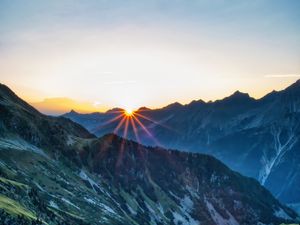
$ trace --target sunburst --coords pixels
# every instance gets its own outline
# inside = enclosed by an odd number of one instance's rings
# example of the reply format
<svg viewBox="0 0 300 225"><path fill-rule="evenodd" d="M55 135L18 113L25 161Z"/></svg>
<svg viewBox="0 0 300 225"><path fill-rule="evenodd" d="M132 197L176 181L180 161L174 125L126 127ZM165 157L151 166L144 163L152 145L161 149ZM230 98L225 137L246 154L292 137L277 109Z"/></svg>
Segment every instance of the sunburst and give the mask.
<svg viewBox="0 0 300 225"><path fill-rule="evenodd" d="M132 117L134 113L135 112L131 109L125 109L124 112L125 116L130 117Z"/></svg>
<svg viewBox="0 0 300 225"><path fill-rule="evenodd" d="M133 132L136 141L140 143L140 138L143 133L151 139L155 145L160 146L160 144L151 132L143 122L147 121L153 124L158 125L164 128L170 129L170 128L161 123L156 121L142 114L146 110L139 110L135 111L129 108L125 109L117 110L111 112L114 116L110 118L101 125L92 131L96 132L101 129L110 124L117 124L113 131L113 133L117 134L121 134L124 138L121 144L119 153L116 165L118 168L122 161L124 152L125 144L125 139L128 138L129 129Z"/></svg>
<svg viewBox="0 0 300 225"><path fill-rule="evenodd" d="M113 131L113 133L118 134L122 131L122 135L124 138L128 138L128 130L130 129L133 131L135 138L137 142L140 142L140 136L139 132L142 132L146 134L156 145L160 145L154 136L149 130L143 123L141 119L146 120L150 122L160 126L165 127L165 126L141 114L140 110L135 111L129 108L126 109L118 110L111 112L112 113L116 115L109 119L93 130L94 134L95 133L99 130L111 124L116 124L116 126Z"/></svg>

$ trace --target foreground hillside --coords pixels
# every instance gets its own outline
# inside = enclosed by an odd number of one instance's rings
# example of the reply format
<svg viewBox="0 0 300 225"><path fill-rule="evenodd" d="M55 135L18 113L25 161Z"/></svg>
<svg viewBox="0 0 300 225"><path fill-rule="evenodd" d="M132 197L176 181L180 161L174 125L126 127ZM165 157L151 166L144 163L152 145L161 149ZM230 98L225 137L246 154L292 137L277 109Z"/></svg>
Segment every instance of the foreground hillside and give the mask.
<svg viewBox="0 0 300 225"><path fill-rule="evenodd" d="M231 170L213 157L196 153L187 153L144 146L111 134L96 138L80 126L67 119L50 117L41 114L19 98L5 86L1 85L0 90L0 224L138 224L202 224L206 225L269 224L276 224L297 222L299 219L296 213L276 200L268 191L252 178L247 178Z"/></svg>
<svg viewBox="0 0 300 225"><path fill-rule="evenodd" d="M300 91L300 80L284 90L278 92L274 91L262 98L257 100L244 93L237 92L226 98L213 102L194 101L187 105L176 103L161 109L153 110L143 108L139 110L137 115L146 128L153 134L159 144L164 147L211 154L219 159L231 168L247 176L255 178L278 198L282 201L300 209ZM117 115L111 111L105 113L79 114L73 111L64 116L83 125L89 130L99 136L108 133L113 132L120 120L108 124L106 122ZM139 126L139 141L144 144L153 146L157 144ZM131 139L136 139L133 129L129 129L127 136ZM124 130L120 130L117 134L122 135Z"/></svg>

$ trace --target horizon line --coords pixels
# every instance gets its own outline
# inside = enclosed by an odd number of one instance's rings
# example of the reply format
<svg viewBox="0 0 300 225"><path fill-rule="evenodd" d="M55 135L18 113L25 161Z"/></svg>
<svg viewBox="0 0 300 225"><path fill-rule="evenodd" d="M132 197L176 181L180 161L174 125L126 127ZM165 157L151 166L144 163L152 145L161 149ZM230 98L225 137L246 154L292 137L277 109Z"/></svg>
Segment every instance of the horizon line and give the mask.
<svg viewBox="0 0 300 225"><path fill-rule="evenodd" d="M291 84L279 90L274 89L260 97L256 98L252 96L248 93L246 92L242 92L238 90L235 91L231 94L214 100L210 100L206 101L200 98L191 100L187 103L183 103L179 101L175 101L165 105L154 108L155 107L149 107L145 105L139 107L135 109L133 109L133 111L137 111L143 108L145 108L148 110L159 110L175 104L177 104L181 106L187 106L194 102L199 102L201 101L206 104L210 103L214 103L218 101L221 101L234 95L237 93L240 93L244 95L248 95L249 98L254 100L257 101L261 99L274 92L278 92L283 91L287 89L293 85L299 82L300 84L300 79L297 80ZM77 110L73 108L71 108L67 111L63 110L59 112L59 109L51 109L53 110L47 109L51 112L52 111L53 113L49 113L41 112L47 115L57 115L57 116L72 112L72 111L81 114L103 113L104 114L117 109L123 110L127 110L123 107L117 106L102 110L93 110L95 111L89 110ZM40 109L35 105L39 104L44 103L45 100L61 99L70 100L79 103L74 99L67 97L55 97L49 98L48 96L46 99L45 97L42 101L36 102L32 102L28 101L28 103L36 108L40 111Z"/></svg>

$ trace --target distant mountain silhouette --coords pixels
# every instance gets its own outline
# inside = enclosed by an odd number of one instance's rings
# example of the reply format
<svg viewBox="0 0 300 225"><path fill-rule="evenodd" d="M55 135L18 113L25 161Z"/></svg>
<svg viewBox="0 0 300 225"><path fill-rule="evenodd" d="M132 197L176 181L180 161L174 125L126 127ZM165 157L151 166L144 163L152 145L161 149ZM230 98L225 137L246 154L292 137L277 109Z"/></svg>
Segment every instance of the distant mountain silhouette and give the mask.
<svg viewBox="0 0 300 225"><path fill-rule="evenodd" d="M218 160L211 156L197 153L190 153L164 149L156 147L147 147L112 134L97 138L82 127L68 119L45 116L20 99L5 86L1 84L0 91L0 218L1 224L116 224L120 225L137 224L180 224L201 225L273 224L290 223L299 221L297 214L274 198L269 192L254 179L245 177L231 170ZM72 115L79 115L73 111Z"/></svg>
<svg viewBox="0 0 300 225"><path fill-rule="evenodd" d="M281 91L274 91L257 100L244 93L238 91L226 98L212 102L194 101L186 105L175 103L160 109L141 111L137 112L154 121L141 118L141 121L153 135L162 147L169 148L183 149L186 151L207 153L213 155L224 162L233 169L257 179L277 197L283 201L300 207L300 112L300 79L292 85ZM99 137L113 131L119 121L108 125L104 122L113 116L102 114L92 116L88 114L72 116L70 113L63 116L83 125ZM139 129L141 143L148 145L158 145ZM129 129L128 138L136 140L133 130ZM122 135L122 129L117 134Z"/></svg>

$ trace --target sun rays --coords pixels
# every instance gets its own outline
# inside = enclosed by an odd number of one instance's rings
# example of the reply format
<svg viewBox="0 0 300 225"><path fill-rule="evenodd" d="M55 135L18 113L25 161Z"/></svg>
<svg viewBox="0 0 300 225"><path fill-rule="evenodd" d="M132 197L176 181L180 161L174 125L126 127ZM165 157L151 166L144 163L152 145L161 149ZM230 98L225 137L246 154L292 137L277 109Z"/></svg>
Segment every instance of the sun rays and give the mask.
<svg viewBox="0 0 300 225"><path fill-rule="evenodd" d="M167 129L177 133L177 131L171 128L164 123L173 116L168 116L164 119L159 121L152 119L148 112L150 109L141 108L135 111L129 108L125 109L113 109L105 113L106 119L103 120L100 126L91 131L94 133L107 133L111 132L118 135L122 136L123 138L120 144L118 158L116 163L116 167L119 168L123 161L124 154L126 153L126 146L128 143L125 139L130 139L134 140L139 143L146 143L150 145L162 146L155 137L155 135L152 131L154 127L159 126L164 129Z"/></svg>
<svg viewBox="0 0 300 225"><path fill-rule="evenodd" d="M113 126L115 125L116 126L113 131L113 133L122 135L124 139L123 139L121 143L117 160L116 164L116 168L118 168L122 164L123 158L125 151L126 140L128 137L129 128L133 133L136 141L140 143L140 136L144 134L153 141L154 144L158 146L160 145L154 136L149 130L143 123L140 118L142 118L154 123L154 121L147 117L148 119L145 117L136 111L130 110L132 109L120 110L116 110L112 111L110 115L113 115L113 118L111 118L104 122L101 127L98 127L97 130L109 125Z"/></svg>
<svg viewBox="0 0 300 225"><path fill-rule="evenodd" d="M106 129L108 127L113 130L113 133L123 136L124 139L129 138L129 136L139 142L141 137L146 135L147 138L156 145L158 146L160 145L145 123L146 121L152 125L158 125L165 128L169 129L168 127L146 116L141 114L142 110L135 111L129 108L127 109L116 109L108 113L108 117L106 121L105 121L99 126L92 131L92 132L96 133L102 129Z"/></svg>

